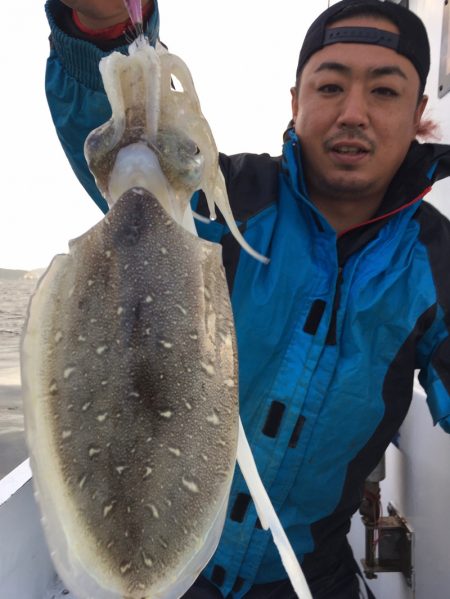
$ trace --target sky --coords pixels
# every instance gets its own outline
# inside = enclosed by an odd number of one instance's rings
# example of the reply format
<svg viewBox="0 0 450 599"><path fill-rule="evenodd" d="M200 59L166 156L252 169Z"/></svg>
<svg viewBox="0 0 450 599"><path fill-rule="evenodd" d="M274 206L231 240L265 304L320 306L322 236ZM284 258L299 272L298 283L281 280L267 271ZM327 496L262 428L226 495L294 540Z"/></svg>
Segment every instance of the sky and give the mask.
<svg viewBox="0 0 450 599"><path fill-rule="evenodd" d="M280 154L282 133L290 117L290 88L294 82L299 49L307 27L317 15L328 6L328 0L316 0L312 3L288 0L230 0L219 2L208 0L160 0L161 38L191 69L203 112L209 122L220 150L227 153L246 151ZM49 29L45 16L43 0L24 0L8 3L8 26L3 28L3 48L1 62L3 86L0 101L0 129L3 141L0 212L0 268L32 269L46 267L56 253L67 252L67 241L82 234L103 216L76 179L59 144L46 103L44 87L45 64L49 49L48 39Z"/></svg>

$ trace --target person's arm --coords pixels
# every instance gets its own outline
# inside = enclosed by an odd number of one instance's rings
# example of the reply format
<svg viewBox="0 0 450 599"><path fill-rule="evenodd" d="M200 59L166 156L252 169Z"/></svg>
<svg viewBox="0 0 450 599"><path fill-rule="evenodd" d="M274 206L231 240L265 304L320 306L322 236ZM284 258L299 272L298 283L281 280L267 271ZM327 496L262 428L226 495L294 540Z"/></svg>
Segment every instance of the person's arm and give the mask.
<svg viewBox="0 0 450 599"><path fill-rule="evenodd" d="M108 120L111 115L111 110L104 91L99 69L99 61L114 49L126 53L128 43L125 34L110 38L101 35L103 27L90 27L97 30L97 35L91 35L84 30L79 30L73 21L72 8L83 10L83 6L97 7L97 25L101 20L107 29L121 22L112 23L110 19L121 19L125 14L115 12L114 6L119 4L118 0L69 0L65 3L55 0L48 0L45 7L51 31L50 41L51 50L46 69L46 92L48 104L59 139L73 170L87 192L105 213L108 208L106 202L98 190L84 158L84 142L90 132ZM159 32L159 17L157 0L153 0L146 22L146 33L151 43L155 45ZM113 7L110 12L108 7Z"/></svg>
<svg viewBox="0 0 450 599"><path fill-rule="evenodd" d="M427 396L427 403L433 419L434 424L439 424L445 432L450 433L450 338L443 318L442 320L442 326L437 325L433 332L434 340L430 343L429 335L425 335L420 345L426 351L428 345L428 352L431 346L432 350L420 371L419 380L425 391Z"/></svg>

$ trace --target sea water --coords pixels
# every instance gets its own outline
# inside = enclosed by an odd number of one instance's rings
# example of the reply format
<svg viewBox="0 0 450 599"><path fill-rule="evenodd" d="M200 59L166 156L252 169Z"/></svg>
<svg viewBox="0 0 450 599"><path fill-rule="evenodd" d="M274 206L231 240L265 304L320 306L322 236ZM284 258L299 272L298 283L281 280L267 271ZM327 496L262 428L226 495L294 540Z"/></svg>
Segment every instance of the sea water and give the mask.
<svg viewBox="0 0 450 599"><path fill-rule="evenodd" d="M36 286L37 280L20 278L9 280L0 279L0 479L27 457L27 453L24 436L24 428L20 381L20 337L25 320L30 297Z"/></svg>

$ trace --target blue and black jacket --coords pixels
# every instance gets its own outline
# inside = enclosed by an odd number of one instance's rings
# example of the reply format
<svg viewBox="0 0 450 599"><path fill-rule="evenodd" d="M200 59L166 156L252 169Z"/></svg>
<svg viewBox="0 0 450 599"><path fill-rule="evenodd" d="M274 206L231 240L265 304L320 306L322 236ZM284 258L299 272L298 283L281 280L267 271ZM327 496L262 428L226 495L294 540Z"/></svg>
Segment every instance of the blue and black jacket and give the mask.
<svg viewBox="0 0 450 599"><path fill-rule="evenodd" d="M350 517L359 506L364 479L375 467L406 416L411 401L414 372L419 369L433 422L450 431L450 222L422 198L434 182L450 175L450 146L413 143L388 190L378 214L368 223L354 228L339 237L309 199L304 181L300 141L292 130L287 132L281 158L247 154L220 157L233 213L250 245L271 260L265 266L241 250L223 221L198 225L200 236L221 243L235 318L239 354L241 415L263 481L299 559L337 552L349 528ZM101 49L67 30L65 8L55 0L48 1L47 11L52 31L46 83L49 104L61 143L81 183L104 212L107 208L88 171L83 154L83 143L88 133L111 116L98 71L98 61L110 48ZM262 530L243 478L237 470L232 487L228 515L219 547L203 573L227 594L240 598L252 584L284 579L286 575L269 533ZM159 29L157 8L148 26L153 41ZM198 193L193 201L198 212L206 212L204 198Z"/></svg>

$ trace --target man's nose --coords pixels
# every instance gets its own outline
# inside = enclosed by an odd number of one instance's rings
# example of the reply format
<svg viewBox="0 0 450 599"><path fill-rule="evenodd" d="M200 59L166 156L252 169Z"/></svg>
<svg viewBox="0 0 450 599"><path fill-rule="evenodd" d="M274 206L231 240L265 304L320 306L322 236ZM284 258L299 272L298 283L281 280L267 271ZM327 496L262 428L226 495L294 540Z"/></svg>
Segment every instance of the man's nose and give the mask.
<svg viewBox="0 0 450 599"><path fill-rule="evenodd" d="M358 127L364 129L368 126L369 121L367 99L363 90L357 87L355 87L350 89L342 100L341 109L338 118L338 125L341 127Z"/></svg>

